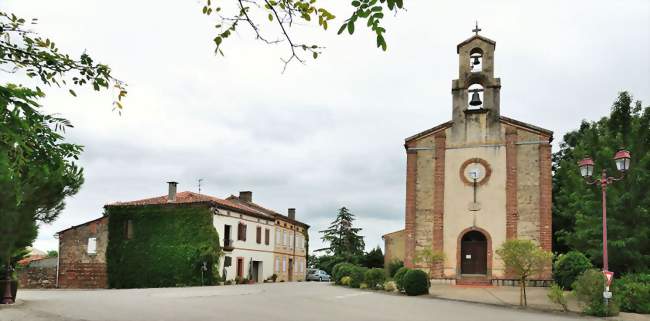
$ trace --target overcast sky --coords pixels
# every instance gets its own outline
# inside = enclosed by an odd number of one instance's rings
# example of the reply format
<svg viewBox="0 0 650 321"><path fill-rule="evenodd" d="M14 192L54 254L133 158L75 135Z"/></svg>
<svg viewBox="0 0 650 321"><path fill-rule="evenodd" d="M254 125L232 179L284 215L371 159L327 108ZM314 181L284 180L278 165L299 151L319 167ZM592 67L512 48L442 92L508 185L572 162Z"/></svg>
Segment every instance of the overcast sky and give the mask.
<svg viewBox="0 0 650 321"><path fill-rule="evenodd" d="M111 66L115 76L127 82L129 91L122 116L110 110L114 93L80 90L76 99L62 89L50 88L42 102L48 111L59 113L72 121L76 128L67 132L69 141L86 146L80 162L84 168L86 182L55 223L41 226L35 247L45 250L57 249L54 232L99 217L105 203L165 195L167 180L179 181L179 190L197 191L197 179L204 178L202 192L222 198L249 189L255 202L283 213L290 207L297 207L297 218L310 225L311 250L322 246L318 232L328 225L342 205L351 209L364 233L367 249L382 244L381 235L404 227L405 163L404 138L451 119L451 81L457 77L456 45L471 36L475 18L483 30L481 34L496 41L495 75L502 80L501 114L555 131L555 148L565 132L577 128L582 119L595 120L607 114L619 91L628 89L636 98L650 103L650 1L444 1L406 0L407 11L386 19L389 52L376 50L374 37L360 24L354 36L335 36L342 18L349 14L348 1L341 1L331 9L339 17L326 34L313 27L302 27L295 36L311 44L313 38L328 48L316 61L309 59L307 65L291 64L283 75L280 58L287 53L283 45L271 48L253 40L245 28L225 43L225 58L213 55L214 21L200 13L204 1L133 1L1 0L0 9L28 18L40 18L36 31L54 40L63 51L77 55L85 50L96 59ZM14 75L0 73L0 82L29 83Z"/></svg>

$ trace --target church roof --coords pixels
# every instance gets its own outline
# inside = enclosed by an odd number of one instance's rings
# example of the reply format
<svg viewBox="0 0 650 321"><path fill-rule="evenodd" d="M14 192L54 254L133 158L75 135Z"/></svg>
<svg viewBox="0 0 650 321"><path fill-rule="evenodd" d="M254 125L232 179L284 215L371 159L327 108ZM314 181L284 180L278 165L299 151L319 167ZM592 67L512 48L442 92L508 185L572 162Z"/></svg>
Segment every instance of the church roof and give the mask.
<svg viewBox="0 0 650 321"><path fill-rule="evenodd" d="M453 122L454 121L449 121L444 123L443 123L434 127L421 132L411 136L405 139L406 143L420 138L446 129L452 126Z"/></svg>
<svg viewBox="0 0 650 321"><path fill-rule="evenodd" d="M475 35L469 38L457 45L457 53L459 53L461 47L474 40L475 39L479 39L486 42L492 44L490 45L496 46L496 42L488 38L484 37L480 35Z"/></svg>
<svg viewBox="0 0 650 321"><path fill-rule="evenodd" d="M507 124L524 129L537 133L549 136L551 139L554 133L550 130L546 129L524 122L503 116L500 116L500 121ZM453 121L449 121L406 138L405 141L407 143L412 141L445 130L453 125Z"/></svg>

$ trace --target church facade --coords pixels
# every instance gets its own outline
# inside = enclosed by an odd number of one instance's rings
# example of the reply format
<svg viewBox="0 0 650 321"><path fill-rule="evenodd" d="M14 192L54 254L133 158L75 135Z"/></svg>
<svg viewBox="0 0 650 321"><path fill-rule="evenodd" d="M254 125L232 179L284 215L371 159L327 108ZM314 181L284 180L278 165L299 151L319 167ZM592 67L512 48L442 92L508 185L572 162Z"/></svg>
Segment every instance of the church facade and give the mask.
<svg viewBox="0 0 650 321"><path fill-rule="evenodd" d="M414 260L418 251L428 248L445 253L445 261L433 269L436 277L458 283L495 283L512 278L495 252L504 241L511 239L530 239L546 250L551 250L551 151L552 131L502 116L500 112L500 79L494 77L494 62L495 42L478 34L478 27L476 34L458 45L459 75L452 83L452 120L409 137L404 141L407 159L404 246L404 262L407 267L416 268L421 267ZM550 279L550 261L549 268L537 279Z"/></svg>

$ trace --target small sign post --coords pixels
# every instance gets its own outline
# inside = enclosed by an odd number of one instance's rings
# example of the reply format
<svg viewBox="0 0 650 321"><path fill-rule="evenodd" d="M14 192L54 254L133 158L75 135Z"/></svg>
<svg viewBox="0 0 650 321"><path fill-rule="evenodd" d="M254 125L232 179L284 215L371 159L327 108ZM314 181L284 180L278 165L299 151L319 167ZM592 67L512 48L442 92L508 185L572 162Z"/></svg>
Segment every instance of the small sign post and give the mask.
<svg viewBox="0 0 650 321"><path fill-rule="evenodd" d="M610 286L613 279L614 272L609 271L605 270L603 272L606 278L606 286L608 287Z"/></svg>

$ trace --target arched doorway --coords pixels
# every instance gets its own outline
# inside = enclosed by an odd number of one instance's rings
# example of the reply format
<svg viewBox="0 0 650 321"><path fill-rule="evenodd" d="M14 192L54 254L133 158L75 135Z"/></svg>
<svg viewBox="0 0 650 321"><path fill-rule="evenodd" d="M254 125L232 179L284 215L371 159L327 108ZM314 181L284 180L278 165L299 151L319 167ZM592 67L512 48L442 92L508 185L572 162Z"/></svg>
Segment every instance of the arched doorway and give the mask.
<svg viewBox="0 0 650 321"><path fill-rule="evenodd" d="M487 240L484 234L478 231L474 230L464 234L461 240L461 274L470 274L487 275Z"/></svg>

